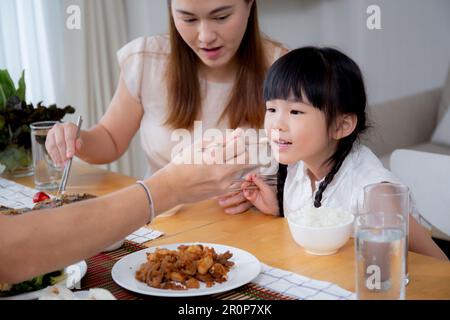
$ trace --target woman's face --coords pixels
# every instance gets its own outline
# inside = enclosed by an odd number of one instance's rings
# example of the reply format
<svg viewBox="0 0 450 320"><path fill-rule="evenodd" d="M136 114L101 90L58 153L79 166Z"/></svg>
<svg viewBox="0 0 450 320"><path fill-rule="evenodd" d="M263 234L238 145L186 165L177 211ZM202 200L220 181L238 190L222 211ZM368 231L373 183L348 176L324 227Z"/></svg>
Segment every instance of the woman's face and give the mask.
<svg viewBox="0 0 450 320"><path fill-rule="evenodd" d="M301 160L306 162L315 163L321 163L330 156L331 142L325 115L322 111L314 107L307 102L306 103L283 100L272 100L266 102L265 129L270 141L272 150L274 151L278 161L283 164L293 164Z"/></svg>
<svg viewBox="0 0 450 320"><path fill-rule="evenodd" d="M239 0L172 0L172 13L176 28L183 39L197 55L204 64L211 68L223 67L229 63L235 55L240 45L246 30L250 11L253 1Z"/></svg>

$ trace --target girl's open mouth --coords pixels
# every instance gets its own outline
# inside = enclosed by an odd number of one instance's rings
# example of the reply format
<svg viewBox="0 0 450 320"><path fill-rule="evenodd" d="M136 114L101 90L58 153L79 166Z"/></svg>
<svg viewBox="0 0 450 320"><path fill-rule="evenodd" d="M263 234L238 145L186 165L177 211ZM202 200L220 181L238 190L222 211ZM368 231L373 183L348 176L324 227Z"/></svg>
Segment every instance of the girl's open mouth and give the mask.
<svg viewBox="0 0 450 320"><path fill-rule="evenodd" d="M291 144L292 146L292 142L286 141L288 140L278 139L280 140L275 140L274 142L278 147L279 151L284 151L288 149Z"/></svg>

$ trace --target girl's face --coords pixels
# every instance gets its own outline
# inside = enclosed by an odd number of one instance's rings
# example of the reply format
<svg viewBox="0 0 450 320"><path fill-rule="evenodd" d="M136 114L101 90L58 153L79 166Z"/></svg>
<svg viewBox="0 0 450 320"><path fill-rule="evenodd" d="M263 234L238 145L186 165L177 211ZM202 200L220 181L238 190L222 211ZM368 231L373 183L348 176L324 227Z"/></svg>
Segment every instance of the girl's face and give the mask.
<svg viewBox="0 0 450 320"><path fill-rule="evenodd" d="M270 140L272 149L275 153L275 156L279 155L278 161L283 164L293 164L301 160L307 163L323 163L334 151L335 147L329 133L327 126L325 114L320 110L314 107L307 102L304 103L284 100L271 100L266 103L265 127L266 133Z"/></svg>
<svg viewBox="0 0 450 320"><path fill-rule="evenodd" d="M175 25L177 30L183 39L207 67L214 68L226 66L232 60L240 45L247 27L248 19L253 1L237 0L172 0L172 13Z"/></svg>

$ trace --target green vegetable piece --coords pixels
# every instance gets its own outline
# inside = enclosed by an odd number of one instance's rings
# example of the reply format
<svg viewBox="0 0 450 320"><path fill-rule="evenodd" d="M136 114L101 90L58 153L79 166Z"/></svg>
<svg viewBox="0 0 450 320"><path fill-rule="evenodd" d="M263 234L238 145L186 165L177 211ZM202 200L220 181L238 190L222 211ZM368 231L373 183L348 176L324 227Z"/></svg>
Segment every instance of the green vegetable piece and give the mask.
<svg viewBox="0 0 450 320"><path fill-rule="evenodd" d="M23 70L22 73L21 77L19 80L18 84L18 88L16 94L22 102L26 100L26 91L25 74L25 70Z"/></svg>
<svg viewBox="0 0 450 320"><path fill-rule="evenodd" d="M0 110L3 110L5 108L7 100L3 89L1 83L0 86Z"/></svg>
<svg viewBox="0 0 450 320"><path fill-rule="evenodd" d="M0 70L0 85L2 86L4 94L5 95L7 101L12 95L14 95L16 91L14 83L11 78L9 72L6 70Z"/></svg>

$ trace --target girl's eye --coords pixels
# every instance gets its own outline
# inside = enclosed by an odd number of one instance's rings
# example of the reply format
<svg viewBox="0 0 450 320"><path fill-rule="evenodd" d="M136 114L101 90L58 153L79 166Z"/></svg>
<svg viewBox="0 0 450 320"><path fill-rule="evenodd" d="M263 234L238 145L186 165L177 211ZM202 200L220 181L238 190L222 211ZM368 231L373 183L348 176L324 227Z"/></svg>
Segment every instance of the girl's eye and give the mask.
<svg viewBox="0 0 450 320"><path fill-rule="evenodd" d="M230 15L224 15L226 16L221 16L214 19L218 21L223 21L227 19Z"/></svg>
<svg viewBox="0 0 450 320"><path fill-rule="evenodd" d="M304 114L304 112L297 110L291 110L291 114L296 115Z"/></svg>
<svg viewBox="0 0 450 320"><path fill-rule="evenodd" d="M196 21L198 19L194 18L187 18L189 19L184 19L183 18L184 22L188 23L192 23Z"/></svg>
<svg viewBox="0 0 450 320"><path fill-rule="evenodd" d="M268 108L267 107L266 112L274 113L276 111L275 108Z"/></svg>

